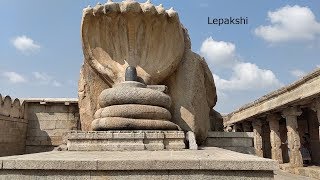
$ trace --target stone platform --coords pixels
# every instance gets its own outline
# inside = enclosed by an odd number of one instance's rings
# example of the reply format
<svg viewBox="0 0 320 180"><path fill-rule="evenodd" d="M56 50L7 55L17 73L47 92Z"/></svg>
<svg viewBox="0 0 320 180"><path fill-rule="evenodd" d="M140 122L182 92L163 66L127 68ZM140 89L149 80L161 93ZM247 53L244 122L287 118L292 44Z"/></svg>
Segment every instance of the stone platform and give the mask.
<svg viewBox="0 0 320 180"><path fill-rule="evenodd" d="M185 140L185 135L183 131L145 131L140 130L138 131L93 131L89 132L73 131L67 134L67 146L69 151L128 151L151 150L181 150L186 148L184 140Z"/></svg>
<svg viewBox="0 0 320 180"><path fill-rule="evenodd" d="M223 149L213 147L203 150L162 151L127 151L85 152L57 151L34 154L5 157L0 158L0 179L13 179L17 180L36 179L124 179L197 179L270 179L274 178L274 170L278 170L278 165L276 161L261 158L251 155L243 154Z"/></svg>
<svg viewBox="0 0 320 180"><path fill-rule="evenodd" d="M255 151L253 143L253 132L218 132L208 131L208 136L205 142L205 146L212 147L217 147L234 151L247 154L255 154Z"/></svg>
<svg viewBox="0 0 320 180"><path fill-rule="evenodd" d="M311 166L303 167L293 167L288 163L283 163L285 164L280 164L280 169L293 174L304 176L306 178L308 177L316 179L320 179L320 167L315 165Z"/></svg>

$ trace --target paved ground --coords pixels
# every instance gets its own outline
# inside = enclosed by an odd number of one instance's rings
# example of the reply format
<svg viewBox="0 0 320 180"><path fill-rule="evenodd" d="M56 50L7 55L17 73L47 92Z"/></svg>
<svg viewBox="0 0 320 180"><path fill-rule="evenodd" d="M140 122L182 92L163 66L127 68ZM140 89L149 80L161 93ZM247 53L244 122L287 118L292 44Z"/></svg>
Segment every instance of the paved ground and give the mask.
<svg viewBox="0 0 320 180"><path fill-rule="evenodd" d="M277 170L279 171L275 171L275 180L316 180L316 179L303 176L297 175L282 171L283 170Z"/></svg>
<svg viewBox="0 0 320 180"><path fill-rule="evenodd" d="M83 168L82 170L122 170L141 169L145 170L160 169L190 169L231 170L273 170L277 168L277 164L274 160L266 159L251 155L239 153L219 148L214 147L203 150L164 151L103 151L99 152L63 151L56 151L16 156L2 157L0 159L0 169L67 169L71 170L75 169L79 170Z"/></svg>

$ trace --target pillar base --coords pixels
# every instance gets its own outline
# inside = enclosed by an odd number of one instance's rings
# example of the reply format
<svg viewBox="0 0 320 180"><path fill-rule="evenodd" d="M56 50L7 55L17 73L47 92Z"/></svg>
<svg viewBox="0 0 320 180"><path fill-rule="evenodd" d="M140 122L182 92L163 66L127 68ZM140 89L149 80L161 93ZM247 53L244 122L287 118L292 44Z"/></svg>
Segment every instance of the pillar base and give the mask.
<svg viewBox="0 0 320 180"><path fill-rule="evenodd" d="M73 131L67 134L67 145L68 151L124 151L159 150L178 150L185 149L185 135L183 131L97 131L85 132L77 131Z"/></svg>

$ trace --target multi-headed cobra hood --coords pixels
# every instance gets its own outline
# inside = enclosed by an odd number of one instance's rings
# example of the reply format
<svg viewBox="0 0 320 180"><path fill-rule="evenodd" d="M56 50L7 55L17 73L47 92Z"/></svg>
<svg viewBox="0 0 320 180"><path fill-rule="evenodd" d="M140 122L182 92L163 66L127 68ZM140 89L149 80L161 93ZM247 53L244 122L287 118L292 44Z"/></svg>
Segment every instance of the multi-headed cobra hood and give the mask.
<svg viewBox="0 0 320 180"><path fill-rule="evenodd" d="M157 84L163 81L175 71L183 56L185 48L184 31L179 19L177 12L172 9L165 10L162 5L154 6L149 0L141 4L133 0L128 0L118 3L113 2L110 0L104 4L97 4L94 8L89 7L84 9L82 18L81 35L85 60L96 72L102 76L106 83L112 85L115 83L123 81L126 67L133 66L137 68L138 76L142 78L145 83L150 84Z"/></svg>

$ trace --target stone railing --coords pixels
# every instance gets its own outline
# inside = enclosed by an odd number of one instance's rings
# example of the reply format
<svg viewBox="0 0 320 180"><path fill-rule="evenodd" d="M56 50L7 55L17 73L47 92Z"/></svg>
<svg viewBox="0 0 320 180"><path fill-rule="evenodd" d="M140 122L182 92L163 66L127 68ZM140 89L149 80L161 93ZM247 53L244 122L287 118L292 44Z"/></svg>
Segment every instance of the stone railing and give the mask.
<svg viewBox="0 0 320 180"><path fill-rule="evenodd" d="M25 105L18 99L11 100L13 99L9 96L2 97L1 93L0 95L0 148L0 156L12 155L17 154L23 154L25 151L25 142L26 138L27 126L28 121L24 117L24 109Z"/></svg>

